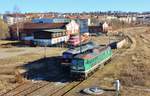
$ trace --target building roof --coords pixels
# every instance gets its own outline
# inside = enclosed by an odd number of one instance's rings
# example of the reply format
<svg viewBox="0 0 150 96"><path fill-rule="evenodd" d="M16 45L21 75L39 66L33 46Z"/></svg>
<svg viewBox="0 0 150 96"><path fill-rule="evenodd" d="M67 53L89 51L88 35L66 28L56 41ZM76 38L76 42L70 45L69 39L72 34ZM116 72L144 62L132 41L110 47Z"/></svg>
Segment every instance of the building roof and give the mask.
<svg viewBox="0 0 150 96"><path fill-rule="evenodd" d="M64 32L66 30L62 29L50 29L46 30L42 30L48 32L54 32L52 33L59 32Z"/></svg>
<svg viewBox="0 0 150 96"><path fill-rule="evenodd" d="M90 59L94 58L100 54L102 52L108 48L111 48L108 46L103 47L105 46L99 46L99 48L97 48L93 49L93 52L91 52L83 54L76 55L75 58L86 59Z"/></svg>
<svg viewBox="0 0 150 96"><path fill-rule="evenodd" d="M82 50L81 51L84 52L91 49L99 47L99 45L96 45L96 44L92 42L88 42L88 43L81 46L82 48ZM80 48L81 47L76 47L74 48L68 49L68 50L63 53L77 54L80 53Z"/></svg>
<svg viewBox="0 0 150 96"><path fill-rule="evenodd" d="M24 23L20 29L50 29L61 28L65 28L66 23L48 23L50 24L42 23ZM14 25L13 25L10 27L15 29L16 28L16 24Z"/></svg>
<svg viewBox="0 0 150 96"><path fill-rule="evenodd" d="M23 14L6 14L6 16L15 17L27 17Z"/></svg>

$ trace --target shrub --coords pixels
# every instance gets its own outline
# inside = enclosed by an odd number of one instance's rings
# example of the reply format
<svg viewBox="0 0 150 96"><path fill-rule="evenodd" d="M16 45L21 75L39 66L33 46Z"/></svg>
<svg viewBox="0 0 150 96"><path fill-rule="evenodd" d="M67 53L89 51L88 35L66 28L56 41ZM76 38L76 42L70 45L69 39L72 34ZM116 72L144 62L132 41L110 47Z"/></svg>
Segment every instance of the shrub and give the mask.
<svg viewBox="0 0 150 96"><path fill-rule="evenodd" d="M0 39L8 39L10 37L8 25L2 20L0 18Z"/></svg>

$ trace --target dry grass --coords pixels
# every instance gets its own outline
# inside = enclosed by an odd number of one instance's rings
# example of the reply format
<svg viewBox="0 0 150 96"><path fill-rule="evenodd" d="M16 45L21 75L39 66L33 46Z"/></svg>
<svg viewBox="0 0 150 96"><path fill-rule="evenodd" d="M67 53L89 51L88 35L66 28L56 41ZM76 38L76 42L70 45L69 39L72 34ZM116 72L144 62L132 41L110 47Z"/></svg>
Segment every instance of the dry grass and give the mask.
<svg viewBox="0 0 150 96"><path fill-rule="evenodd" d="M94 81L94 85L95 84L94 80L98 82L95 82L99 84L99 85L111 87L113 85L110 83L108 83L109 80L112 81L116 79L122 80L121 81L121 85L122 87L121 92L121 96L150 96L150 92L144 90L150 86L150 81L149 83L150 77L150 67L149 62L150 55L149 48L146 47L149 46L140 41L143 39L138 36L138 35L142 33L138 33L137 36L134 36L132 32L132 34L135 38L137 42L137 45L134 50L131 50L127 52L125 52L126 54L115 56L112 60L108 65L103 68L105 69L100 70L96 73L94 75L91 79L92 80L86 81L86 82L84 86L91 85L92 85ZM1 60L0 64L12 66L18 66L38 59L43 57L44 53L41 52L40 54L26 54L19 56L14 57L3 60ZM50 56L61 55L61 51L66 50L64 49L58 49L52 48L51 50L47 50L47 54L45 55ZM3 86L0 85L1 89L4 89L4 87L9 87L8 90L13 84L9 82L14 82L9 80L8 78L6 81L5 79ZM119 54L120 54L127 50L125 49L119 49ZM79 88L80 90L83 86L80 86ZM139 86L139 88L134 87L136 86ZM98 43L101 40L97 40ZM105 95L108 96L113 96L111 95ZM142 31L140 30L136 29L138 30L136 31ZM135 31L137 30L135 29L134 29Z"/></svg>
<svg viewBox="0 0 150 96"><path fill-rule="evenodd" d="M120 76L120 80L121 80L123 85L127 86L131 86L130 87L135 85L142 86L147 86L146 84L146 80L147 82L148 78L146 78L150 75L148 73L150 72L147 67L143 65L145 64L136 64L138 65L130 64L125 64L127 65L123 67L125 68L121 70Z"/></svg>
<svg viewBox="0 0 150 96"><path fill-rule="evenodd" d="M138 38L141 36L137 35L136 37L137 45L134 50L132 50L128 52L125 52L127 53L118 57L113 58L112 62L107 66L104 69L101 75L104 75L100 78L111 78L115 80L115 79L119 79L121 82L122 88L121 92L121 96L150 96L150 89L149 88L150 84L149 79L150 81L150 64L149 66L150 59L149 61L150 55L150 51L149 46L148 48L145 42L145 44L140 40L143 38ZM102 79L100 82L100 85L102 85L111 86L105 82ZM138 34L145 34L145 32L143 33L144 32L140 33ZM135 86L139 86L138 88ZM146 38L148 38L147 36ZM147 91L148 89L149 91ZM150 33L150 30L149 31Z"/></svg>
<svg viewBox="0 0 150 96"><path fill-rule="evenodd" d="M147 28L145 32L148 33L150 33L150 28Z"/></svg>
<svg viewBox="0 0 150 96"><path fill-rule="evenodd" d="M20 41L16 41L4 40L0 40L0 45L1 45L5 44L16 43Z"/></svg>
<svg viewBox="0 0 150 96"><path fill-rule="evenodd" d="M149 79L150 81L150 67L148 63L144 63L144 60L142 64L139 60L139 62L133 62L131 56L127 55L129 56L125 55L127 56L123 57L114 58L110 64L105 67L102 71L106 71L105 72L101 72L102 77L101 75L99 82L99 85L103 86L107 86L107 87L111 88L112 85L109 80L113 81L114 80L119 79L121 82L121 87L122 85L121 92L121 96L150 96L150 92L147 93L147 91L142 91L149 88L150 84ZM132 88L135 86L140 86L141 89L137 88L133 89L129 89ZM108 78L108 80L102 80L102 78ZM108 96L110 96L109 94Z"/></svg>
<svg viewBox="0 0 150 96"><path fill-rule="evenodd" d="M7 91L14 88L14 87L18 85L18 82L16 82L15 73L15 71L18 66L22 66L26 64L29 64L31 62L36 61L44 57L45 53L44 55L44 49L43 47L43 51L35 53L28 53L16 56L15 56L8 58L4 59L0 59L1 63L0 61L0 69L1 67L0 74L0 93L1 91L3 92ZM57 56L61 55L61 51L62 52L67 49L55 48L47 48L46 52L46 56L49 57L53 56ZM12 49L10 49L10 55L12 50ZM7 78L7 77L11 75L11 77ZM14 51L16 49L14 48L13 48Z"/></svg>

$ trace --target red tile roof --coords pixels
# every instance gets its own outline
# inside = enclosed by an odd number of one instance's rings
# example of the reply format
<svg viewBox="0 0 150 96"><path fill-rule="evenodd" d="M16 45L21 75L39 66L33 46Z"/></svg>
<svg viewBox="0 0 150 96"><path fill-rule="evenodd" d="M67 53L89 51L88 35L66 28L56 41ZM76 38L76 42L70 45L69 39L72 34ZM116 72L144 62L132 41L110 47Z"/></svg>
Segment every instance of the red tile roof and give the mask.
<svg viewBox="0 0 150 96"><path fill-rule="evenodd" d="M25 15L23 14L6 14L7 16L16 17L25 17Z"/></svg>
<svg viewBox="0 0 150 96"><path fill-rule="evenodd" d="M22 29L49 29L60 28L64 28L66 24L67 23L24 23L22 27ZM11 28L16 28L16 25L12 25Z"/></svg>

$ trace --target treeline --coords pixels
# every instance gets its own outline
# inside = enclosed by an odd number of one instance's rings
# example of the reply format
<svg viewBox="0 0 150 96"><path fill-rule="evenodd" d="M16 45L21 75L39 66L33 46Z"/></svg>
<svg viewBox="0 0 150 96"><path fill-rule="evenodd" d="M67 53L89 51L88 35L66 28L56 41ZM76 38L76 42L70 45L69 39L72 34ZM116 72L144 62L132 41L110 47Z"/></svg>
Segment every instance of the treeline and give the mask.
<svg viewBox="0 0 150 96"><path fill-rule="evenodd" d="M131 15L129 16L136 15L145 15L150 14L150 11L144 12L130 12L116 11L94 11L92 12L80 12L76 13L78 12L74 13L73 12L69 13L65 13L53 12L47 12L50 14L54 14L59 15L57 14L66 15L111 15L122 16L126 16Z"/></svg>
<svg viewBox="0 0 150 96"><path fill-rule="evenodd" d="M110 24L113 30L124 28L133 27L134 25L135 24L124 22L125 21L121 21L113 19L113 20L110 21Z"/></svg>

